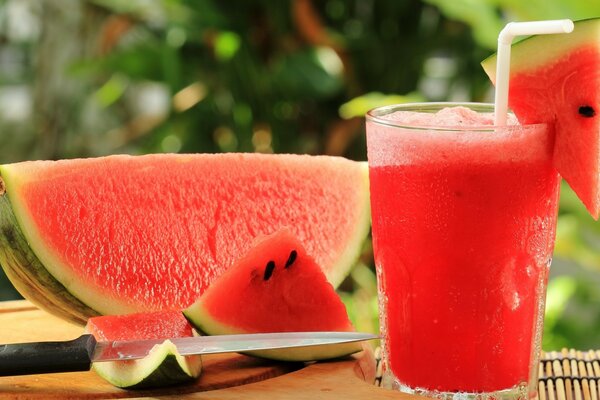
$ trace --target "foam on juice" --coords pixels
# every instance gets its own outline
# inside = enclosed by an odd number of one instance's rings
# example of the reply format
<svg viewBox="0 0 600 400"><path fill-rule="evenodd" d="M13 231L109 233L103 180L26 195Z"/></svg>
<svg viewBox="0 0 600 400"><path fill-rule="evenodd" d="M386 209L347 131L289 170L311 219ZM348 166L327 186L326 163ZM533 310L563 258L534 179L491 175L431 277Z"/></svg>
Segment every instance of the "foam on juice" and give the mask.
<svg viewBox="0 0 600 400"><path fill-rule="evenodd" d="M552 151L553 138L549 127L545 125L529 125L525 128L519 125L513 114L509 115L508 126L497 129L493 127L493 113L478 113L464 107L444 108L436 113L398 111L377 118L382 124L371 124L370 144L368 151L370 166L398 165L420 163L461 163L477 161L483 164L501 162L511 162L526 159L545 159ZM407 134L398 128L403 126L419 127L410 132L410 144L405 143L400 137ZM438 116L441 120L437 121Z"/></svg>

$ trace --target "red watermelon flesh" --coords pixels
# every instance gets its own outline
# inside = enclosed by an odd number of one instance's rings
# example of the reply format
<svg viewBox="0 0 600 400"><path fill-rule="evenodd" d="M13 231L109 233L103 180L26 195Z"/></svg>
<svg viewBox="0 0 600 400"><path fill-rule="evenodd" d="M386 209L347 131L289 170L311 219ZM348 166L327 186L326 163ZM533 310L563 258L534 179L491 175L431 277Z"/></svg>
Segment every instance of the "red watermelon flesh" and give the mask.
<svg viewBox="0 0 600 400"><path fill-rule="evenodd" d="M348 331L353 330L344 305L332 286L326 279L321 269L290 231L284 229L259 241L249 252L240 259L205 292L200 297L197 302L183 312L196 327L209 334L256 333L306 331Z"/></svg>
<svg viewBox="0 0 600 400"><path fill-rule="evenodd" d="M180 311L164 311L162 312L139 313L124 315L110 315L90 318L87 323L86 327L86 331L92 334L99 341L111 341L145 339L166 339L174 337L189 337L193 336L193 332L192 327Z"/></svg>
<svg viewBox="0 0 600 400"><path fill-rule="evenodd" d="M0 171L16 219L29 245L46 270L76 298L102 314L116 314L167 309L182 309L188 306L249 247L255 238L289 226L315 257L330 281L336 285L341 281L358 255L369 228L368 180L365 165L337 157L285 155L232 154L116 156L91 159L28 162L0 166Z"/></svg>
<svg viewBox="0 0 600 400"><path fill-rule="evenodd" d="M534 36L512 46L509 98L509 105L522 124L543 122L553 124L555 133L555 138L553 159L555 167L576 193L593 217L597 219L600 213L600 183L598 178L600 169L600 19L576 21L573 33L562 35L546 35ZM494 83L496 56L485 59L482 65Z"/></svg>

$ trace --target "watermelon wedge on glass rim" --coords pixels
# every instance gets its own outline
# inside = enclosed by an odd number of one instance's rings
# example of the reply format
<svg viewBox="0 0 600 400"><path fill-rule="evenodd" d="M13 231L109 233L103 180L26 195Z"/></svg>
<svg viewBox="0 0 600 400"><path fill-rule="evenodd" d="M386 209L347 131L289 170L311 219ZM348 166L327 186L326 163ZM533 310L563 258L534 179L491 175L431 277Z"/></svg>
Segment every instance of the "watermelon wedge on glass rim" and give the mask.
<svg viewBox="0 0 600 400"><path fill-rule="evenodd" d="M555 133L553 163L561 175L571 187L595 219L600 216L600 68L600 18L575 21L573 32L566 35L561 34L532 36L513 45L511 51L511 60L509 86L509 106L522 124L539 123L549 123L553 125ZM496 56L492 55L481 64L493 83L496 79Z"/></svg>
<svg viewBox="0 0 600 400"><path fill-rule="evenodd" d="M0 263L15 286L27 298L48 311L63 318L83 324L88 317L100 314L117 314L187 308L219 276L250 247L255 238L288 227L304 244L317 261L332 284L339 284L359 255L370 226L367 168L365 164L337 157L296 155L223 154L116 156L88 159L27 162L0 166Z"/></svg>

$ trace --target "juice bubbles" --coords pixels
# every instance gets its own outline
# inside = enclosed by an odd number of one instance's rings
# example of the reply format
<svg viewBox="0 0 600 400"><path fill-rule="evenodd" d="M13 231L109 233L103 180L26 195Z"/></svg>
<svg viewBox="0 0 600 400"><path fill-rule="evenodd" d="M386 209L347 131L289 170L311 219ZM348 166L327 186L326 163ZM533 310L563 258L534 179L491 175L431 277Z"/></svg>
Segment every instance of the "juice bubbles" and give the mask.
<svg viewBox="0 0 600 400"><path fill-rule="evenodd" d="M493 116L459 108L432 115L444 104L422 104L381 108L370 112L367 121L367 135L375 258L378 276L386 380L400 389L428 394L453 393L502 393L503 397L525 397L535 393L546 283L555 234L559 177L551 163L552 137L548 124L491 128ZM492 111L488 105L469 105L473 109ZM399 108L410 112L394 113ZM429 114L413 114L420 110Z"/></svg>

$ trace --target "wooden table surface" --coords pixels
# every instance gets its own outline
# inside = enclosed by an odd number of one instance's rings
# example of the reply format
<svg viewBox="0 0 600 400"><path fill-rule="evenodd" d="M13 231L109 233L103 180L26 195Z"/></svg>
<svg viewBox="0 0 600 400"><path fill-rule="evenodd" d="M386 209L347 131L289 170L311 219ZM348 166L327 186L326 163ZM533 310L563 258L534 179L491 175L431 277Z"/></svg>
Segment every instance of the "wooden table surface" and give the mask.
<svg viewBox="0 0 600 400"><path fill-rule="evenodd" d="M128 398L207 399L309 399L414 399L415 397L373 386L376 365L370 346L357 355L340 360L307 364L275 362L234 354L203 357L203 372L199 380L192 384L170 388L141 391L128 391L115 388L100 378L94 371L8 377L0 377L0 399L91 399ZM83 328L66 322L38 309L27 301L0 302L0 343L9 343L37 341L69 340L77 337L83 333Z"/></svg>

